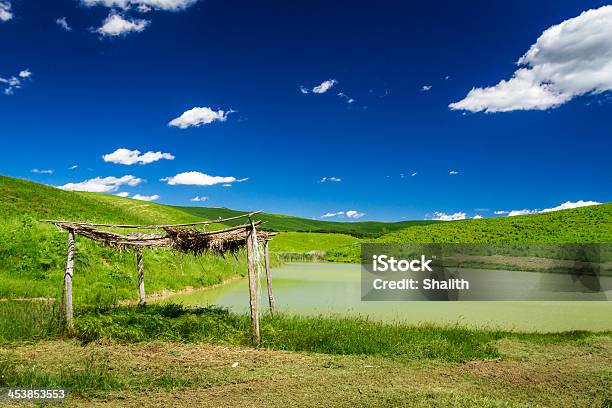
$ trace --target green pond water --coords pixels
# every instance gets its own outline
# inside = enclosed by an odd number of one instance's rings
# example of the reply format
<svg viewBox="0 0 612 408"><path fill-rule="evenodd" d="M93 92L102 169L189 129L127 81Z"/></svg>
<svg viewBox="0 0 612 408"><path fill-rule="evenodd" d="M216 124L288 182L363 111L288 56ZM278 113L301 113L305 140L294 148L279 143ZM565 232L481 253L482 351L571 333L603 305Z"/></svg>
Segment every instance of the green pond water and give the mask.
<svg viewBox="0 0 612 408"><path fill-rule="evenodd" d="M359 265L314 263L304 264L295 263L273 270L273 287L278 311L286 314L315 315L360 316L375 320L408 322L412 323L427 322L497 328L526 331L612 330L612 301L601 300L593 301L460 301L454 302L432 301L361 301L361 271ZM240 279L222 286L164 298L159 302L175 302L190 306L220 305L238 313L247 313L249 300L247 279ZM522 274L519 278L527 281L542 278L548 279L548 275L530 272L507 272L511 274ZM262 275L261 304L267 311L267 299L265 279ZM612 299L612 293L609 291L593 295L595 299ZM508 286L507 291L522 291L521 287ZM501 277L505 271L486 271Z"/></svg>

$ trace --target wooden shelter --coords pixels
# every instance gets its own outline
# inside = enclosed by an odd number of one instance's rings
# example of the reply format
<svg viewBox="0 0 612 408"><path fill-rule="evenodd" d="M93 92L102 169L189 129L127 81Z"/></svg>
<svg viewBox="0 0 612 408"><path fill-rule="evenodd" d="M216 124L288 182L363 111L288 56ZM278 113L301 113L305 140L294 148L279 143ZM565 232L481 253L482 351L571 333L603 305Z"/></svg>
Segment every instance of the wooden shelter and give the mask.
<svg viewBox="0 0 612 408"><path fill-rule="evenodd" d="M263 221L253 221L252 217L260 212L252 212L234 217L214 220L180 224L156 225L138 225L100 224L70 221L46 220L41 221L51 223L68 232L68 252L64 279L63 306L68 327L73 325L73 302L72 293L74 269L73 265L74 255L74 239L76 234L117 249L131 249L135 251L138 274L138 287L140 304L146 304L143 262L143 248L165 248L198 256L207 253L222 255L228 252L233 253L246 246L250 303L250 313L252 325L252 338L255 343L259 343L258 278L259 244L263 244L270 312L274 314L274 299L272 291L272 279L269 261L268 242L276 233L257 230ZM247 217L248 222L242 225L216 230L206 231L206 225L222 223ZM133 230L139 231L120 234L106 229ZM204 227L203 231L195 228ZM159 232L142 232L155 230Z"/></svg>

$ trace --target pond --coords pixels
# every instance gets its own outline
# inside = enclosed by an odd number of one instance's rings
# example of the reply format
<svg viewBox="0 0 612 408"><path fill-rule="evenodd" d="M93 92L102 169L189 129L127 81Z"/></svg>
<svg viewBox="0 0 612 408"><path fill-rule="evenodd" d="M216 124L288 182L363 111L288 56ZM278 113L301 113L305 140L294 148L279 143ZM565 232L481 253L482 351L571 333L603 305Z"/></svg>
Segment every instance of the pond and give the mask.
<svg viewBox="0 0 612 408"><path fill-rule="evenodd" d="M361 271L359 265L345 264L313 263L303 264L293 263L273 270L273 287L278 311L287 314L359 316L375 320L417 323L421 322L462 325L525 331L612 330L612 301L466 301L452 302L430 301L361 301ZM158 300L162 302L175 302L190 306L220 305L242 314L248 312L248 284L246 279L240 279L218 287L174 295ZM261 304L267 309L267 297L264 277L262 276ZM520 274L541 275L533 272L511 272ZM601 292L598 297L605 299L605 295ZM490 271L498 274L505 271Z"/></svg>

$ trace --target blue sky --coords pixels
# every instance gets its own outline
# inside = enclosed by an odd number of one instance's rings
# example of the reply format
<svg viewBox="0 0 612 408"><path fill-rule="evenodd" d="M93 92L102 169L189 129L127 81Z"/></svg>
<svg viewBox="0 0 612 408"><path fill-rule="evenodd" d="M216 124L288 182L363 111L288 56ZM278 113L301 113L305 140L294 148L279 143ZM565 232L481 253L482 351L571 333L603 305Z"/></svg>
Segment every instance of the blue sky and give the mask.
<svg viewBox="0 0 612 408"><path fill-rule="evenodd" d="M608 9L600 1L426 2L384 1L379 2L167 0L74 0L38 2L1 0L0 5L0 92L1 174L67 188L96 185L113 194L122 192L174 205L205 205L257 210L317 218L330 213L343 213L326 219L392 220L432 218L437 213L492 217L495 211L550 209L566 201L610 201L612 89L612 43L604 28L612 26ZM548 28L566 21L576 30L551 31L519 69L517 62ZM106 156L121 148L156 153L142 158L134 153ZM205 202L192 202L193 197L208 197Z"/></svg>

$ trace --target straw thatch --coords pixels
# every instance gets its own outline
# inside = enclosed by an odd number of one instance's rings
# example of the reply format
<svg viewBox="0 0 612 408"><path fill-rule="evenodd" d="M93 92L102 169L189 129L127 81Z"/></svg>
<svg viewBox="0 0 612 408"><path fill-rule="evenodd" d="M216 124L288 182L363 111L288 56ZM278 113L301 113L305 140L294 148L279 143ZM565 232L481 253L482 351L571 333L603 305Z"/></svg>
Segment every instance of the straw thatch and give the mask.
<svg viewBox="0 0 612 408"><path fill-rule="evenodd" d="M91 224L83 223L63 222L55 221L55 225L66 230L71 230L75 233L100 243L104 245L120 249L151 248L169 248L180 252L198 255L209 253L223 255L227 252L234 253L247 244L247 237L252 228L261 225L261 221L215 231L204 231L198 230L188 225L166 226L161 226L165 234L128 233L124 235L97 228ZM271 238L275 233L257 231L258 241L262 242Z"/></svg>

